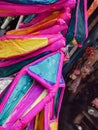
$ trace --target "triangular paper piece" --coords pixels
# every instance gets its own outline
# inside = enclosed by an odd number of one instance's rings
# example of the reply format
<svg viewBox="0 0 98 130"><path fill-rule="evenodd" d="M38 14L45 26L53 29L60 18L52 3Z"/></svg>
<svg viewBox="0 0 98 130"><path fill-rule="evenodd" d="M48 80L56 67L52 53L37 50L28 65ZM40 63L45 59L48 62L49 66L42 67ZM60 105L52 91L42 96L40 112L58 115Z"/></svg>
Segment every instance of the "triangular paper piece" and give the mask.
<svg viewBox="0 0 98 130"><path fill-rule="evenodd" d="M48 57L47 58L42 60L43 61L37 62L37 63L33 65L28 68L30 72L31 71L32 72L41 78L48 83L52 85L54 85L57 81L58 70L60 61L60 53L59 52L55 54Z"/></svg>
<svg viewBox="0 0 98 130"><path fill-rule="evenodd" d="M6 105L5 105L3 110L1 114L0 115L0 125L4 125L3 124L9 116L13 110L19 102L24 96L30 88L32 85L34 81L33 80L29 75L23 75L19 80L17 84L11 94L10 97L9 97L7 102Z"/></svg>

